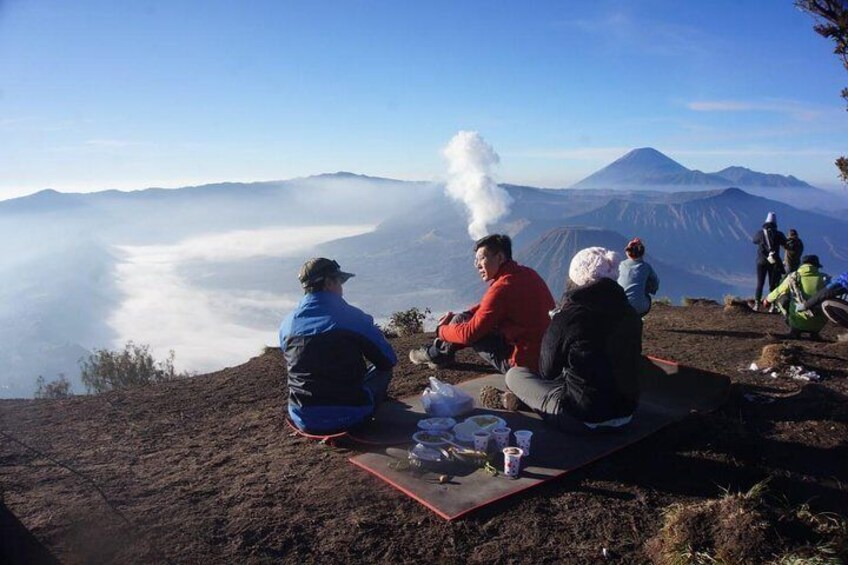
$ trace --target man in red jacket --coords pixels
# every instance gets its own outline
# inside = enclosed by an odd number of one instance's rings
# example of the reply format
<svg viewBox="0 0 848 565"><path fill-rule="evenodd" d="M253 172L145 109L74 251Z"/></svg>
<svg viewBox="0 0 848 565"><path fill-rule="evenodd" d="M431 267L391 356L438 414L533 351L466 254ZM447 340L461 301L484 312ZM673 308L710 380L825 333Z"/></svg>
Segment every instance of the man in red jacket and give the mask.
<svg viewBox="0 0 848 565"><path fill-rule="evenodd" d="M437 336L432 345L409 351L409 359L415 364L425 364L434 369L453 362L455 352L465 347L473 347L481 357L504 374L513 366L537 368L542 338L550 322L549 313L555 306L554 300L544 280L532 269L517 264L512 258L512 244L509 236L496 234L484 237L475 243L475 265L481 277L489 286L480 303L469 310L458 314L449 311L438 321Z"/></svg>

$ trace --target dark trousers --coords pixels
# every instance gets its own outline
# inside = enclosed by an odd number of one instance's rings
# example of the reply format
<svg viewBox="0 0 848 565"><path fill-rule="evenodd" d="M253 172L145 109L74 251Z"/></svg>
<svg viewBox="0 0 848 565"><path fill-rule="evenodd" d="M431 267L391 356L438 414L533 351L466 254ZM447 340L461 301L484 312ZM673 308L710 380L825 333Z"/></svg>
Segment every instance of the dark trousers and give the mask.
<svg viewBox="0 0 848 565"><path fill-rule="evenodd" d="M769 282L769 292L773 291L778 286L783 273L783 266L780 262L773 264L766 262L758 262L756 266L757 282L755 293L755 300L759 303L762 298L764 285L766 276L768 276Z"/></svg>
<svg viewBox="0 0 848 565"><path fill-rule="evenodd" d="M481 358L496 369L499 373L505 374L510 368L509 362L512 350L501 334L493 332L485 336L476 342L470 345ZM437 337L428 349L428 355L434 363L439 364L452 362L456 352L467 346L455 344L445 341ZM471 318L471 314L464 312L454 316L450 323L451 325L467 321Z"/></svg>
<svg viewBox="0 0 848 565"><path fill-rule="evenodd" d="M388 387L393 374L392 369L380 370L372 366L368 372L363 383L363 387L371 396L375 408L386 399Z"/></svg>

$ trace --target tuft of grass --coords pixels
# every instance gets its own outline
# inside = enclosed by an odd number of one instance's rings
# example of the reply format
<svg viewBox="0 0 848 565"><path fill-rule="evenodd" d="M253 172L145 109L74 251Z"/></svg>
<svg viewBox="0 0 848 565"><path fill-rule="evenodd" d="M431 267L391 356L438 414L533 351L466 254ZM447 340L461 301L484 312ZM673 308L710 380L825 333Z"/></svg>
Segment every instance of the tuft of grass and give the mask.
<svg viewBox="0 0 848 565"><path fill-rule="evenodd" d="M785 502L777 504L777 498L768 492L768 479L755 484L745 493L724 492L721 497L691 504L676 504L664 511L662 528L645 543L645 552L652 562L660 565L755 563L768 563L774 565L798 565L802 564L827 565L842 563L844 556L848 554L848 521L840 515L829 513L812 513L807 505L794 506Z"/></svg>
<svg viewBox="0 0 848 565"><path fill-rule="evenodd" d="M700 297L682 297L681 304L686 307L701 305L710 305L708 306L719 305L716 301L708 298Z"/></svg>
<svg viewBox="0 0 848 565"><path fill-rule="evenodd" d="M745 299L741 297L729 294L724 296L723 301L724 306L742 306L749 307L749 306L753 299Z"/></svg>

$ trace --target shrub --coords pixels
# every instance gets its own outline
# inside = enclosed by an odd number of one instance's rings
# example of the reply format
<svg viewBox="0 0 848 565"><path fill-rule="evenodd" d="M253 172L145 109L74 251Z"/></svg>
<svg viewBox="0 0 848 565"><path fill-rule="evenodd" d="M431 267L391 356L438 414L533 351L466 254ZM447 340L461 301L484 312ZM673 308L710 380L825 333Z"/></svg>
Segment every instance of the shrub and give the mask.
<svg viewBox="0 0 848 565"><path fill-rule="evenodd" d="M37 399L56 399L67 398L71 396L70 388L71 384L66 378L64 374L60 374L57 380L46 383L43 376L39 376L36 381L37 387L34 397Z"/></svg>
<svg viewBox="0 0 848 565"><path fill-rule="evenodd" d="M654 305L659 305L672 306L672 302L671 298L667 296L662 296L664 297L658 297L652 300Z"/></svg>
<svg viewBox="0 0 848 565"><path fill-rule="evenodd" d="M177 373L174 366L175 351L170 351L168 357L163 361L156 361L150 352L148 345L137 345L129 340L123 350L112 351L104 349L97 349L86 359L80 361L82 381L89 393L97 393L159 383L189 376L187 372Z"/></svg>
<svg viewBox="0 0 848 565"><path fill-rule="evenodd" d="M423 322L431 312L429 308L425 308L422 312L418 307L413 307L408 310L396 312L392 314L388 323L383 330L387 336L398 336L403 337L424 332Z"/></svg>

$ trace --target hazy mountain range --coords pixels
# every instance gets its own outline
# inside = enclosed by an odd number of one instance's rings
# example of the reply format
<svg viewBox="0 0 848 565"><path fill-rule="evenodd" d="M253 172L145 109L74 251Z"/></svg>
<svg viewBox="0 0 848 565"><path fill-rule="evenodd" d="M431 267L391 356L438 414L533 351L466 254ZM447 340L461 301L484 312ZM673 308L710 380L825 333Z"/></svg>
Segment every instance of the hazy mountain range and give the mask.
<svg viewBox="0 0 848 565"><path fill-rule="evenodd" d="M116 347L129 338L141 343L175 337L161 348L215 364L221 351L229 350L230 357L243 355L234 344L247 343L244 359L257 352L265 335L272 344L277 322L302 294L295 274L306 257L329 255L358 276L347 285L347 297L379 318L412 306L458 310L474 303L485 290L472 265L472 242L467 235L465 209L446 196L443 185L338 173L285 181L246 184L228 183L170 190L65 194L50 190L0 203L0 274L6 282L0 290L0 396L30 396L39 373L50 379L63 372L76 381L79 358L96 347ZM513 236L516 258L540 271L556 297L562 293L570 256L583 246L602 245L621 250L629 237L642 236L661 281L660 293L678 301L684 294L718 297L726 293L752 294L754 246L749 241L769 211L776 211L781 228L797 228L809 251L818 253L827 271L834 273L848 269L848 222L780 202L803 200L810 207L819 190L793 178L730 167L715 174L689 170L653 149L635 150L568 190L502 185L513 199L509 214L489 230ZM316 226L331 227L327 234L352 234L345 237L315 234ZM756 192L775 191L773 199L750 194ZM742 182L757 189L728 188ZM848 207L844 200L834 210Z"/></svg>
<svg viewBox="0 0 848 565"><path fill-rule="evenodd" d="M777 199L804 208L825 208L842 203L844 208L844 199L817 188L791 175L787 176L757 172L741 166L731 166L716 172L710 173L689 169L653 148L640 148L631 151L610 164L575 184L572 188L601 188L623 190L651 189L664 191L701 190L712 188L741 188L752 194Z"/></svg>

